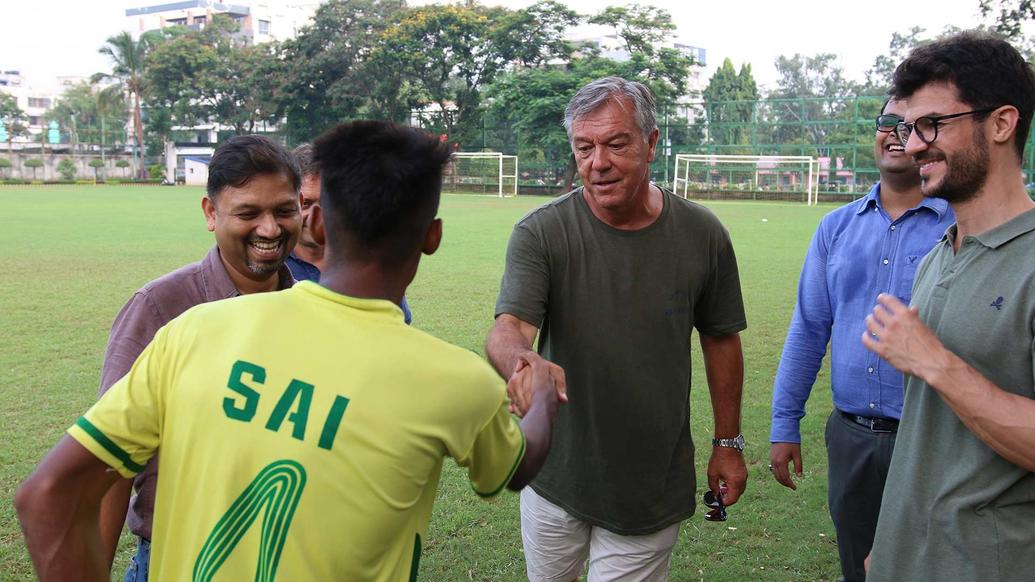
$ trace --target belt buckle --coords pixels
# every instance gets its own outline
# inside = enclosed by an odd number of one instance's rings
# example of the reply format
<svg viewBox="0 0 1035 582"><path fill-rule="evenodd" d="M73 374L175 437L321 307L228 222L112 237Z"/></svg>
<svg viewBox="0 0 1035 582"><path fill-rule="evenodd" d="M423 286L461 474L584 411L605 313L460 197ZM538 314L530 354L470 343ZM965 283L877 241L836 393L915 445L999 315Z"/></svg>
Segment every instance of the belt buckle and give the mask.
<svg viewBox="0 0 1035 582"><path fill-rule="evenodd" d="M878 423L884 419L874 418L870 418L869 423L871 432L878 433L890 433L894 431L886 428L878 428Z"/></svg>

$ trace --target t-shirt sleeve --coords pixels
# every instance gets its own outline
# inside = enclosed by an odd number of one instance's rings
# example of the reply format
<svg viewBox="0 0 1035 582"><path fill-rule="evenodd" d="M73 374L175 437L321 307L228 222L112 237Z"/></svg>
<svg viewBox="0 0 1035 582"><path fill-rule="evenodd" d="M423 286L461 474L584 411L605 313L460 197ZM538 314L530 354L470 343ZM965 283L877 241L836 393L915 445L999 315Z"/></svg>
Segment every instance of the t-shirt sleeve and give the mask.
<svg viewBox="0 0 1035 582"><path fill-rule="evenodd" d="M504 398L495 413L477 435L470 451L462 457L457 459L458 465L468 468L468 476L473 489L479 496L488 497L498 494L511 479L523 457L525 449L524 436L515 418L508 411L507 402Z"/></svg>
<svg viewBox="0 0 1035 582"><path fill-rule="evenodd" d="M119 312L112 325L101 372L99 394L103 394L120 379L126 375L145 347L150 343L158 329L164 324L153 300L145 289L135 293Z"/></svg>
<svg viewBox="0 0 1035 582"><path fill-rule="evenodd" d="M116 382L67 432L73 438L101 460L119 472L123 477L130 478L143 470L146 463L157 451L164 417L165 396L162 360L165 347L167 328L163 328L143 351L126 375Z"/></svg>
<svg viewBox="0 0 1035 582"><path fill-rule="evenodd" d="M495 315L507 314L512 315L525 322L540 327L546 314L550 283L549 266L542 242L533 233L527 224L519 223L514 229L509 240L506 255L505 266L495 310Z"/></svg>
<svg viewBox="0 0 1035 582"><path fill-rule="evenodd" d="M733 246L727 231L721 227L721 236L716 245L713 268L697 302L694 315L695 326L701 334L720 336L739 332L747 327L737 262Z"/></svg>

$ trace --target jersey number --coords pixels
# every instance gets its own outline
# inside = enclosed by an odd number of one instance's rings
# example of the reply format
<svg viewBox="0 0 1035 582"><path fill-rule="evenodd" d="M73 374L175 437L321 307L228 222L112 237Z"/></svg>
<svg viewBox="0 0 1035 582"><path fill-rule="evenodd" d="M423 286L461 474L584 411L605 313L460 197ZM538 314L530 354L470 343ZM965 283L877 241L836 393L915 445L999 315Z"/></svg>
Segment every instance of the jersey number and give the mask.
<svg viewBox="0 0 1035 582"><path fill-rule="evenodd" d="M206 582L210 581L255 521L261 519L260 549L255 578L255 582L271 582L274 578L288 530L305 486L307 477L304 468L298 462L280 459L263 468L219 520L207 538L194 564L192 580L196 582Z"/></svg>

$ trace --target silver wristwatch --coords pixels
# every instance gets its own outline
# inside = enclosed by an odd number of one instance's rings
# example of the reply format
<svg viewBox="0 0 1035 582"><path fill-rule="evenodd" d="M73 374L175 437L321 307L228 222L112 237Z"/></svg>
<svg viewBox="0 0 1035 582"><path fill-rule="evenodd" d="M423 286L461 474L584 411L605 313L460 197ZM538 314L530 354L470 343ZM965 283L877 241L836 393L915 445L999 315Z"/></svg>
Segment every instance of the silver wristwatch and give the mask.
<svg viewBox="0 0 1035 582"><path fill-rule="evenodd" d="M713 447L726 447L733 448L741 452L745 449L745 440L743 434L739 434L734 438L730 439L720 438L713 438L712 441Z"/></svg>

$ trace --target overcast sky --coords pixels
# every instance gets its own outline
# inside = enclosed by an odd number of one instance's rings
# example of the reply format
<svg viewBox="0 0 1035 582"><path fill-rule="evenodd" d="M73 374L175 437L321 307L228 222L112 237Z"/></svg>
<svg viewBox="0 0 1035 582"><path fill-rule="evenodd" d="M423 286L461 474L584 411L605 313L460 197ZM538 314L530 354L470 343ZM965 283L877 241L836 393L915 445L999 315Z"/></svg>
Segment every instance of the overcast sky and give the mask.
<svg viewBox="0 0 1035 582"><path fill-rule="evenodd" d="M837 53L848 77L860 80L877 55L886 51L892 34L919 25L934 33L951 24L965 29L979 23L978 0L868 0L844 2L825 0L784 0L778 3L761 0L715 0L701 3L690 0L643 0L640 4L652 4L669 10L678 28L678 39L707 50L709 75L729 56L737 67L750 61L756 78L761 85L773 85L776 75L773 63L778 55ZM162 4L170 0L6 0L2 11L5 24L0 29L0 70L19 70L35 85L46 85L57 75L88 75L108 68L108 63L96 52L106 38L126 28L125 8ZM593 13L609 3L605 0L563 0L579 13ZM530 0L482 0L486 4L500 4L512 8L528 5Z"/></svg>

